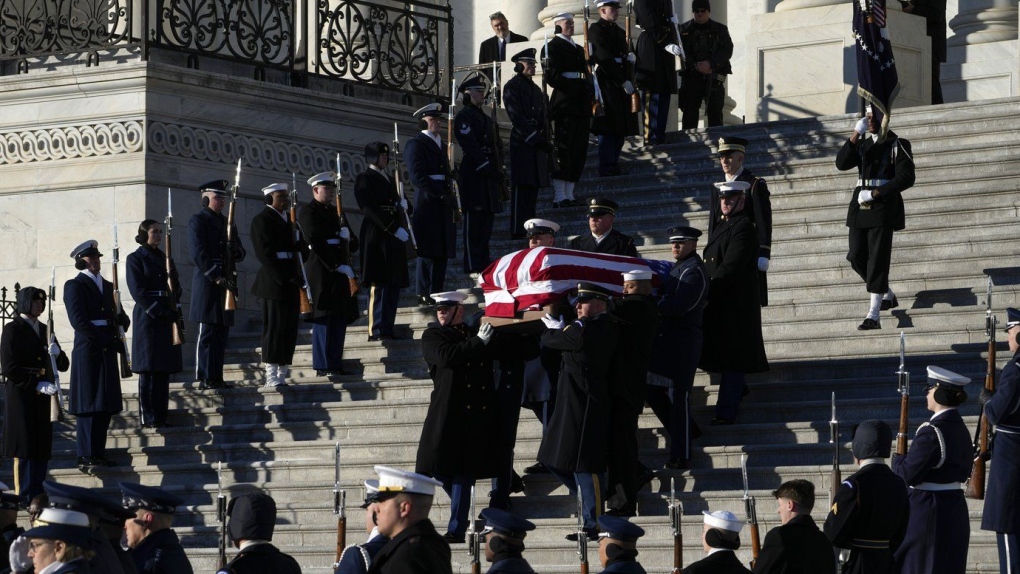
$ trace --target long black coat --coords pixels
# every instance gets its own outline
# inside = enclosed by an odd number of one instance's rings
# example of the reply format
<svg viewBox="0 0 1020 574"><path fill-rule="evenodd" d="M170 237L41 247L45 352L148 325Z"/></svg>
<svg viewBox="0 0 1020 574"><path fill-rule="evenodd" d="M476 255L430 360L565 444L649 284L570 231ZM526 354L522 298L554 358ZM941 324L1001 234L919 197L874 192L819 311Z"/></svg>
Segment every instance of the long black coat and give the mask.
<svg viewBox="0 0 1020 574"><path fill-rule="evenodd" d="M403 530L385 545L375 557L368 574L452 574L451 561L451 553L449 545L437 531L430 520L425 519Z"/></svg>
<svg viewBox="0 0 1020 574"><path fill-rule="evenodd" d="M835 574L835 561L833 557L833 547L827 538L819 529L809 514L792 517L786 524L771 529L766 535L753 570L754 574Z"/></svg>
<svg viewBox="0 0 1020 574"><path fill-rule="evenodd" d="M539 147L548 145L550 135L546 132L547 120L546 115L547 99L541 88L534 82L533 78L520 73L508 81L503 91L503 102L512 125L509 143L511 184L544 187L549 186L549 155Z"/></svg>
<svg viewBox="0 0 1020 574"><path fill-rule="evenodd" d="M216 574L301 574L302 571L297 561L292 557L282 552L271 543L261 543L249 546L239 552L223 569L219 570Z"/></svg>
<svg viewBox="0 0 1020 574"><path fill-rule="evenodd" d="M637 40L635 50L637 57L635 65L635 78L637 86L653 93L666 94L673 94L677 92L676 58L664 49L668 44L678 44L677 30L670 19L673 13L671 0L639 0L633 4L637 24L642 30Z"/></svg>
<svg viewBox="0 0 1020 574"><path fill-rule="evenodd" d="M344 225L351 235L350 240L346 241L340 238L341 224L334 205L321 203L313 199L299 210L298 219L303 237L309 245L311 252L305 267L312 294L313 308L313 320L332 315L344 315L349 323L358 317L358 306L356 298L351 296L348 276L337 272L337 267L344 264L354 267L352 254L359 249L359 241L348 225Z"/></svg>
<svg viewBox="0 0 1020 574"><path fill-rule="evenodd" d="M700 61L707 61L711 64L714 74L721 75L728 75L732 73L732 69L730 61L734 47L727 26L711 19L704 24L699 24L692 19L679 25L680 36L687 59L684 75L702 75L695 69L695 64Z"/></svg>
<svg viewBox="0 0 1020 574"><path fill-rule="evenodd" d="M250 226L250 233L254 253L261 265L253 283L252 294L266 300L284 300L295 297L295 293L304 283L295 251L298 246L290 223L270 206L266 206L262 211L255 215ZM286 253L292 254L289 258L279 256Z"/></svg>
<svg viewBox="0 0 1020 574"><path fill-rule="evenodd" d="M503 148L491 118L480 107L473 105L465 105L455 116L455 132L458 146L463 154L458 172L458 180L463 210L497 213L502 210L497 159L497 151Z"/></svg>
<svg viewBox="0 0 1020 574"><path fill-rule="evenodd" d="M151 534L144 539L131 551L132 557L140 574L193 574L193 570L176 534L172 529L164 529Z"/></svg>
<svg viewBox="0 0 1020 574"><path fill-rule="evenodd" d="M451 258L455 257L456 239L456 226L453 216L455 204L446 178L450 172L445 143L441 148L428 136L423 133L418 133L406 143L404 157L411 184L415 190L413 219L412 224L418 244L418 253L420 257L439 258ZM434 179L430 176L442 176L444 179Z"/></svg>
<svg viewBox="0 0 1020 574"><path fill-rule="evenodd" d="M610 395L614 403L620 402L639 414L645 404L647 374L659 324L659 315L656 302L650 295L633 294L617 299L613 314L620 319L620 337L615 360L616 379L610 387Z"/></svg>
<svg viewBox="0 0 1020 574"><path fill-rule="evenodd" d="M857 168L859 180L889 180L883 184L872 188L879 193L879 198L866 209L859 206L858 197L863 186L856 186L850 200L846 222L847 227L858 228L890 227L897 232L905 228L904 204L901 193L912 186L915 180L915 171L910 142L897 136L890 130L885 141L877 145L870 137L860 137L855 145L848 139L839 150L835 163L837 169L844 171Z"/></svg>
<svg viewBox="0 0 1020 574"><path fill-rule="evenodd" d="M708 293L708 280L701 257L693 253L686 259L675 263L671 269L666 283L661 289L661 298L657 305L660 319L649 366L649 371L670 379L676 384L689 389L693 384L694 375L701 357L703 342L702 321Z"/></svg>
<svg viewBox="0 0 1020 574"><path fill-rule="evenodd" d="M745 198L745 205L744 210L748 215L756 231L759 243L759 250L758 257L771 258L772 224L772 210L769 191L766 180L754 176L748 169L744 168L735 180L749 183L751 187L744 192ZM721 215L718 191L714 186L711 191L710 201L709 236L719 223ZM762 306L767 306L767 273L759 271L759 295Z"/></svg>
<svg viewBox="0 0 1020 574"><path fill-rule="evenodd" d="M634 257L638 256L635 244L631 237L618 231L614 228L609 233L601 242L596 243L594 238L589 232L585 232L578 236L570 240L568 249L597 253L601 253Z"/></svg>
<svg viewBox="0 0 1020 574"><path fill-rule="evenodd" d="M741 211L718 225L708 239L703 254L705 269L710 281L707 303L704 315L704 344L700 366L704 371L756 373L769 370L762 336L757 269L758 243L755 230L745 211Z"/></svg>
<svg viewBox="0 0 1020 574"><path fill-rule="evenodd" d="M75 332L74 343L71 358L70 391L68 412L75 415L95 413L116 413L123 410L120 380L118 352L124 349L118 334L112 284L104 279L102 294L92 278L83 272L64 284L63 299L70 323ZM106 321L106 326L96 326L92 321ZM119 316L121 323L129 323L126 316Z"/></svg>
<svg viewBox="0 0 1020 574"><path fill-rule="evenodd" d="M360 230L360 247L362 280L366 283L372 283L405 287L409 286L409 278L405 244L396 237L395 232L406 225L399 204L400 198L398 194L395 180L371 166L358 175L355 181L355 198L364 216Z"/></svg>
<svg viewBox="0 0 1020 574"><path fill-rule="evenodd" d="M931 39L932 61L947 62L946 14L947 4L946 0L913 0L914 8L912 14L926 18L926 33Z"/></svg>
<svg viewBox="0 0 1020 574"><path fill-rule="evenodd" d="M612 376L612 362L620 338L618 322L606 313L595 318L572 323L562 330L549 330L542 337L542 346L562 351L562 363L558 378L554 412L543 436L537 459L544 464L565 472L601 473L606 469L608 437L611 403L609 388Z"/></svg>
<svg viewBox="0 0 1020 574"><path fill-rule="evenodd" d="M224 276L223 267L224 257L227 247L227 220L225 216L207 208L203 208L188 220L188 240L190 255L196 267L193 274L189 316L192 322L232 326L234 315L233 311L224 311L225 289L214 282ZM240 263L247 256L234 224L232 236L235 262Z"/></svg>
<svg viewBox="0 0 1020 574"><path fill-rule="evenodd" d="M478 478L494 476L499 469L500 453L489 445L497 430L497 409L493 360L531 359L538 355L537 343L531 337L504 337L496 332L487 345L474 335L477 329L463 324L451 328L433 324L422 334L422 352L434 384L417 454L416 472L429 475L464 475Z"/></svg>
<svg viewBox="0 0 1020 574"><path fill-rule="evenodd" d="M40 381L53 382L50 357L44 335L19 315L5 325L0 336L0 367L6 379L6 395L4 405L2 455L9 458L13 457L37 460L50 460L52 448L52 424L50 420L51 396L37 392L36 387ZM67 371L69 364L67 356L61 351L57 359L58 371ZM39 325L45 330L44 324Z"/></svg>
<svg viewBox="0 0 1020 574"><path fill-rule="evenodd" d="M585 60L583 47L578 43L573 43L558 35L548 42L548 68L543 69L545 80L553 89L549 104L549 113L552 118L566 117L590 118L593 95L593 85L588 74L589 70ZM544 45L541 53L545 55Z"/></svg>
<svg viewBox="0 0 1020 574"><path fill-rule="evenodd" d="M842 482L836 493L835 499L823 527L824 533L835 547L852 549L842 574L889 574L898 573L893 564L893 553L901 544L906 532L909 510L906 485L885 463L867 464ZM854 546L854 540L888 540L888 548L864 549Z"/></svg>
<svg viewBox="0 0 1020 574"><path fill-rule="evenodd" d="M168 278L165 255L160 249L140 246L126 258L126 278L129 291L135 303L132 315L132 371L136 373L176 373L182 371L182 357L181 346L173 344L172 332L177 302L168 293ZM174 291L179 296L182 292L176 277L176 268L174 274Z"/></svg>
<svg viewBox="0 0 1020 574"><path fill-rule="evenodd" d="M603 99L605 115L593 118L591 128L592 134L624 136L638 134L636 114L631 112L631 96L625 93L623 85L628 78L623 64L629 52L624 31L616 22L600 19L589 26L588 37L593 49L591 56L598 65L596 75Z"/></svg>
<svg viewBox="0 0 1020 574"><path fill-rule="evenodd" d="M1018 364L1019 352L1003 368L993 396L985 405L984 411L989 423L997 426L981 524L981 529L1010 534L1020 533L1020 368Z"/></svg>
<svg viewBox="0 0 1020 574"><path fill-rule="evenodd" d="M744 566L732 551L723 551L714 553L698 561L692 563L682 570L682 574L751 574L751 571Z"/></svg>

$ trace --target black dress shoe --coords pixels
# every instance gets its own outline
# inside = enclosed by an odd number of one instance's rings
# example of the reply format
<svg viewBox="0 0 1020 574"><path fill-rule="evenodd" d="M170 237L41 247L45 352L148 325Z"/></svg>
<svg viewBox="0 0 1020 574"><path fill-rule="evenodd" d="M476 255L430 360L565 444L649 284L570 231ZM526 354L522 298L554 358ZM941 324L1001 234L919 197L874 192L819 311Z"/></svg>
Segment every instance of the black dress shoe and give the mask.
<svg viewBox="0 0 1020 574"><path fill-rule="evenodd" d="M894 296L890 299L883 299L881 303L881 311L889 310L898 307L898 300L896 296Z"/></svg>
<svg viewBox="0 0 1020 574"><path fill-rule="evenodd" d="M464 543L466 539L464 535L457 536L457 535L451 532L448 532L443 535L443 539L449 544L457 544Z"/></svg>
<svg viewBox="0 0 1020 574"><path fill-rule="evenodd" d="M867 330L874 330L881 329L881 325L879 321L870 318L866 318L858 327L857 329L862 331Z"/></svg>
<svg viewBox="0 0 1020 574"><path fill-rule="evenodd" d="M651 482L651 481L655 476L654 471L644 465L643 464L638 477L637 484L637 488L640 489Z"/></svg>
<svg viewBox="0 0 1020 574"><path fill-rule="evenodd" d="M524 491L524 483L522 478L515 470L512 474L510 485L510 493L520 493Z"/></svg>
<svg viewBox="0 0 1020 574"><path fill-rule="evenodd" d="M437 302L429 296L423 295L419 295L418 302L420 306L434 306Z"/></svg>
<svg viewBox="0 0 1020 574"><path fill-rule="evenodd" d="M691 440L696 440L702 436L702 430L699 425L695 421L691 420L690 423L690 434Z"/></svg>
<svg viewBox="0 0 1020 574"><path fill-rule="evenodd" d="M234 388L222 380L207 380L202 388L218 390Z"/></svg>
<svg viewBox="0 0 1020 574"><path fill-rule="evenodd" d="M685 470L689 468L689 461L682 459L673 459L668 461L664 464L664 468L668 470Z"/></svg>
<svg viewBox="0 0 1020 574"><path fill-rule="evenodd" d="M584 531L587 538L589 542L596 541L598 540L599 530L598 528L585 528ZM574 531L566 535L565 539L569 541L576 542L578 539L578 532Z"/></svg>
<svg viewBox="0 0 1020 574"><path fill-rule="evenodd" d="M147 429L152 429L157 427L156 423L142 423L140 428Z"/></svg>
<svg viewBox="0 0 1020 574"><path fill-rule="evenodd" d="M94 466L93 462L91 457L79 457L77 460L77 466L78 470L86 474L92 474Z"/></svg>
<svg viewBox="0 0 1020 574"><path fill-rule="evenodd" d="M174 426L171 424L166 420L161 420L163 421L156 421L154 424L155 427L160 428L169 428Z"/></svg>
<svg viewBox="0 0 1020 574"><path fill-rule="evenodd" d="M605 514L610 516L625 517L632 517L636 516L636 504L632 502L628 502L618 507L607 510Z"/></svg>
<svg viewBox="0 0 1020 574"><path fill-rule="evenodd" d="M710 426L731 425L735 424L735 420L728 419L721 417L714 417L710 422Z"/></svg>
<svg viewBox="0 0 1020 574"><path fill-rule="evenodd" d="M114 467L119 466L119 464L105 457L93 457L93 466L102 467Z"/></svg>
<svg viewBox="0 0 1020 574"><path fill-rule="evenodd" d="M536 462L535 464L528 467L524 469L524 474L551 474L547 467L541 462Z"/></svg>

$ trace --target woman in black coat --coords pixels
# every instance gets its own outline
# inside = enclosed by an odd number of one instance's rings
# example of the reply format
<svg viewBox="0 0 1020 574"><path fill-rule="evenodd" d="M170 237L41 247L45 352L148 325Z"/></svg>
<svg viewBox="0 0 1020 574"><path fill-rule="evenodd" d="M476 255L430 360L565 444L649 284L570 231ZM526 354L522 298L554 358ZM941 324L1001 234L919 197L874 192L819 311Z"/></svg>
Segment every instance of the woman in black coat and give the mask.
<svg viewBox="0 0 1020 574"><path fill-rule="evenodd" d="M128 288L135 302L132 316L134 328L132 340L132 371L139 374L139 400L142 428L168 427L169 380L170 374L180 372L182 368L181 347L174 344L172 334L181 292L176 270L171 259L171 273L167 274L167 257L160 248L164 235L162 224L149 218L140 224L135 240L141 246L126 257ZM172 280L173 294L168 289Z"/></svg>

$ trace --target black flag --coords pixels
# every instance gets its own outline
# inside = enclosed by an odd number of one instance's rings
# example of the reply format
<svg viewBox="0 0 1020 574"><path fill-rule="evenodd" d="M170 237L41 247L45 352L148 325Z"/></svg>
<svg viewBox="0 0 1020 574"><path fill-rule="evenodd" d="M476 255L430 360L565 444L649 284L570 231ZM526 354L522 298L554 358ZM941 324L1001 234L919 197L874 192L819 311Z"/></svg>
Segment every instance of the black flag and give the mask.
<svg viewBox="0 0 1020 574"><path fill-rule="evenodd" d="M889 119L893 102L899 90L898 79L892 47L887 33L885 0L854 0L853 32L856 42L856 50L858 82L858 95L872 105L874 118L880 127L877 141L883 141L888 131Z"/></svg>

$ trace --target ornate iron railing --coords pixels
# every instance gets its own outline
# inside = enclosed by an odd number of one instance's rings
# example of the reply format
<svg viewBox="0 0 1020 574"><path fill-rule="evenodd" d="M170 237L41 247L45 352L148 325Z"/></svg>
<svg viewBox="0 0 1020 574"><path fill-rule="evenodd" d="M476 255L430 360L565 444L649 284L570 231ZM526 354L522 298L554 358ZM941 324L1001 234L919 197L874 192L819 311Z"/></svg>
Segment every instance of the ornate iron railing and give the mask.
<svg viewBox="0 0 1020 574"><path fill-rule="evenodd" d="M0 0L0 59L16 59L85 52L138 42L131 34L135 17L132 0Z"/></svg>
<svg viewBox="0 0 1020 574"><path fill-rule="evenodd" d="M19 283L15 283L13 293L13 299L7 299L8 293L8 289L6 286L0 287L0 326L18 316L17 307L17 295L21 287Z"/></svg>

